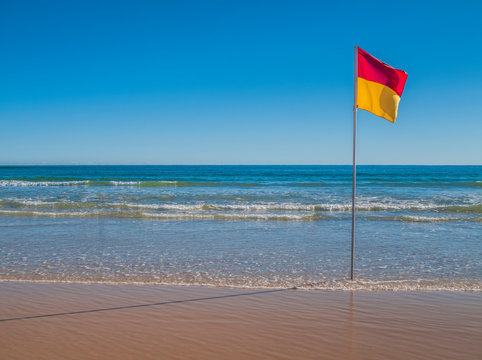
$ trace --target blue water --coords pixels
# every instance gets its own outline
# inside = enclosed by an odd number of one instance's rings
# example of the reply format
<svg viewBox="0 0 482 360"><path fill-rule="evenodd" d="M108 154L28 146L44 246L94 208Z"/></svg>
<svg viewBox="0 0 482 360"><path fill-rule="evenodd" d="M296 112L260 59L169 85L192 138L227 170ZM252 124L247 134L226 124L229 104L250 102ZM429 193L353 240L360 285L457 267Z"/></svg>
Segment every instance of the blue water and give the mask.
<svg viewBox="0 0 482 360"><path fill-rule="evenodd" d="M482 285L482 166L359 166L357 174L357 230L355 282L349 281L351 216L351 166L17 166L2 166L0 172L0 280L138 282L254 287L275 287L296 286L306 288L352 289L428 289L481 291Z"/></svg>

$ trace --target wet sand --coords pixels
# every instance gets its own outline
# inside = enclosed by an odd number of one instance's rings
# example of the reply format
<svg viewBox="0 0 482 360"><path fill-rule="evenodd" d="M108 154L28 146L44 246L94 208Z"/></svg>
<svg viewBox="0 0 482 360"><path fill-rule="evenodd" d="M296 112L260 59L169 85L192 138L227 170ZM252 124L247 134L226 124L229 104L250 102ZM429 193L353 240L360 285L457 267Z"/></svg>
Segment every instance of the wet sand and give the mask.
<svg viewBox="0 0 482 360"><path fill-rule="evenodd" d="M458 292L371 292L284 290L280 291L182 286L0 282L0 359L282 359L482 359L482 294Z"/></svg>

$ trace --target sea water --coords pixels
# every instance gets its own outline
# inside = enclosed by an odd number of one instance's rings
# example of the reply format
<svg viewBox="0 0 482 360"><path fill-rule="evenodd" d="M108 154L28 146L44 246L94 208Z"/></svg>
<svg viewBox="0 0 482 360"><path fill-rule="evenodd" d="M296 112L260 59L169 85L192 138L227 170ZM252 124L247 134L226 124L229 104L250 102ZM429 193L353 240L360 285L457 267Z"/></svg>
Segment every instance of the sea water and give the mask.
<svg viewBox="0 0 482 360"><path fill-rule="evenodd" d="M152 283L252 287L293 287L321 289L408 289L482 291L482 166L359 166L357 173L357 203L355 281L350 281L352 167L348 166L2 166L0 170L0 280Z"/></svg>

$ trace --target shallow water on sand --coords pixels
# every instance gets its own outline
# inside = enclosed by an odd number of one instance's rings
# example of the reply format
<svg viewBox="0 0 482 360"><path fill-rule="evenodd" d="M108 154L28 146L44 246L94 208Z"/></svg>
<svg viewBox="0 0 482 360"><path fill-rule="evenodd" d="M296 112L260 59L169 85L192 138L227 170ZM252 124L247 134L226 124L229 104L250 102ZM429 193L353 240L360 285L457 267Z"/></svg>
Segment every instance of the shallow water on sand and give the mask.
<svg viewBox="0 0 482 360"><path fill-rule="evenodd" d="M92 358L117 359L320 359L479 359L482 354L482 310L480 293L444 292L392 292L280 290L276 291L216 288L188 286L170 287L155 285L31 284L33 283L0 283L0 358L13 359L41 359Z"/></svg>

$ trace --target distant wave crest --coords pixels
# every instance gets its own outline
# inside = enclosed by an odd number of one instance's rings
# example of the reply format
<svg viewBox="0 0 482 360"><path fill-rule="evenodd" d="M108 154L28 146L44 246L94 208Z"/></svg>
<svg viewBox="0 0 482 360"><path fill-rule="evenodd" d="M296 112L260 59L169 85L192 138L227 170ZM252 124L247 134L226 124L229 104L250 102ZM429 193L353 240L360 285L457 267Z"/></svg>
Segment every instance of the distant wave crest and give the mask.
<svg viewBox="0 0 482 360"><path fill-rule="evenodd" d="M149 180L115 179L110 178L104 179L67 178L49 177L36 177L34 178L24 178L0 179L0 187L25 187L30 186L34 187L57 186L119 186L142 187L215 187L222 186L251 187L266 186L301 187L351 186L351 182L336 182L332 183L322 182L295 182L275 181L255 183L256 182L216 181L191 181L169 180ZM358 182L365 185L376 186L411 187L482 187L482 181L450 182L406 182L402 181L398 182L380 180L374 181L364 181L361 177Z"/></svg>

